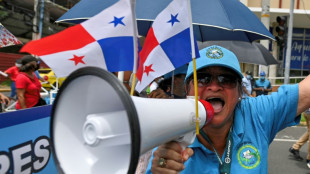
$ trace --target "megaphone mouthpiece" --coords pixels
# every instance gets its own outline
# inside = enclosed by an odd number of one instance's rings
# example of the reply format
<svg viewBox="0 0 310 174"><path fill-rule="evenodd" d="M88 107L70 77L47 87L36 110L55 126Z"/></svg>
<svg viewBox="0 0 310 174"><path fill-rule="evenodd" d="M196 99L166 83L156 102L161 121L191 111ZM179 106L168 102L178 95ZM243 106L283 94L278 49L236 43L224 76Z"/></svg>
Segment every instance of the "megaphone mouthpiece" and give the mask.
<svg viewBox="0 0 310 174"><path fill-rule="evenodd" d="M207 118L205 124L206 125L213 119L214 115L214 109L210 103L204 100L200 99L199 100L203 105L207 113Z"/></svg>

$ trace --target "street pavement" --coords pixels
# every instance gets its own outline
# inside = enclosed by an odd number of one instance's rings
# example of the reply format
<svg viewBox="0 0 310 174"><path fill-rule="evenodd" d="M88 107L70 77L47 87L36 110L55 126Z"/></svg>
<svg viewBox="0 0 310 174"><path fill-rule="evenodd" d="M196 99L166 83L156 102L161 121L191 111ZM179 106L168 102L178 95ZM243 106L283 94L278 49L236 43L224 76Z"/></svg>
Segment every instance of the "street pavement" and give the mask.
<svg viewBox="0 0 310 174"><path fill-rule="evenodd" d="M310 174L310 170L307 166L306 163L307 151L308 143L305 144L300 150L300 155L305 159L302 161L296 161L295 159L288 150L298 139L307 129L306 126L293 126L295 127L290 127L283 130L279 132L270 146L269 150L268 161L268 174Z"/></svg>

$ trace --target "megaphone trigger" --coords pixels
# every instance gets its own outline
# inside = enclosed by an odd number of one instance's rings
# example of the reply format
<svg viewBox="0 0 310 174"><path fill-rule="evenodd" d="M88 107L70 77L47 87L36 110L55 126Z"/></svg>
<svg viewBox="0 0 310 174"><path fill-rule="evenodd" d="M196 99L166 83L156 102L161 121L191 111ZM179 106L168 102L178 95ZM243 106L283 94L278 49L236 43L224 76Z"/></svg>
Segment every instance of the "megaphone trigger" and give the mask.
<svg viewBox="0 0 310 174"><path fill-rule="evenodd" d="M191 131L193 132L189 132L183 135L176 140L181 146L184 151L189 145L190 145L194 142L196 135L196 131Z"/></svg>

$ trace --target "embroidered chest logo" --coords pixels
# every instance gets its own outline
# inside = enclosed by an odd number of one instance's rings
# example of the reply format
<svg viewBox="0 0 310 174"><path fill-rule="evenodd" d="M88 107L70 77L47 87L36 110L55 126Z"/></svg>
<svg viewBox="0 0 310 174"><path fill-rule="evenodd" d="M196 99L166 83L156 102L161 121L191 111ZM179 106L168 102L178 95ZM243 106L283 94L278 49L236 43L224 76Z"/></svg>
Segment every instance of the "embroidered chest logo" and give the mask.
<svg viewBox="0 0 310 174"><path fill-rule="evenodd" d="M249 144L244 144L246 145L241 146L238 151L237 156L239 163L241 166L247 169L252 169L256 168L259 164L261 159L260 160L260 155L258 151L254 146Z"/></svg>
<svg viewBox="0 0 310 174"><path fill-rule="evenodd" d="M215 59L219 59L223 57L223 53L221 49L217 47L212 47L208 49L206 53L206 55L208 58Z"/></svg>

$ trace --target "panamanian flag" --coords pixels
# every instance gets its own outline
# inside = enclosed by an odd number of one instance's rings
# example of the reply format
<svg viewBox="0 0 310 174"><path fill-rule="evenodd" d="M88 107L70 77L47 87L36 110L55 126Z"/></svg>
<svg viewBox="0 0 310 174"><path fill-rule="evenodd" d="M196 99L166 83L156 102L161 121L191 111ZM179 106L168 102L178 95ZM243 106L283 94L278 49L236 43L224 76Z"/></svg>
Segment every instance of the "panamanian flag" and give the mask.
<svg viewBox="0 0 310 174"><path fill-rule="evenodd" d="M55 73L57 77L63 77L68 75L75 70L87 66L93 66L105 69L111 72L122 71L129 71L133 70L134 55L133 42L134 31L133 26L135 24L133 21L130 0L121 0L113 5L86 21L55 34L38 40L32 41L25 45L21 50L21 52L27 52L31 54L39 56Z"/></svg>
<svg viewBox="0 0 310 174"><path fill-rule="evenodd" d="M188 9L187 0L173 0L156 18L149 31L145 40L144 45L142 49L139 54L139 65L137 73L138 82L135 89L140 92L154 80L154 79L167 73L191 61L193 57L192 55L190 31L191 19L189 19L189 13ZM196 57L199 57L199 53L198 48L195 41L195 49L196 53Z"/></svg>

